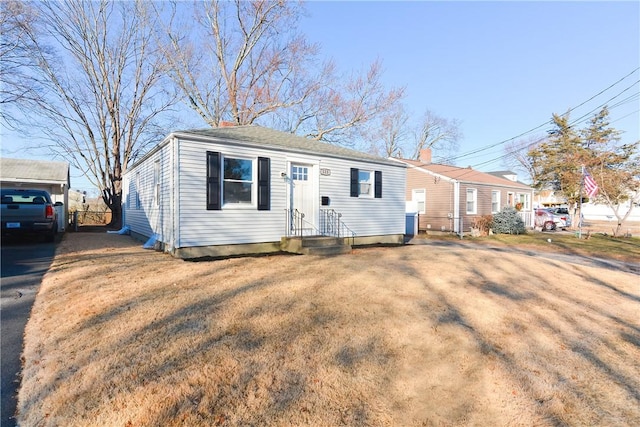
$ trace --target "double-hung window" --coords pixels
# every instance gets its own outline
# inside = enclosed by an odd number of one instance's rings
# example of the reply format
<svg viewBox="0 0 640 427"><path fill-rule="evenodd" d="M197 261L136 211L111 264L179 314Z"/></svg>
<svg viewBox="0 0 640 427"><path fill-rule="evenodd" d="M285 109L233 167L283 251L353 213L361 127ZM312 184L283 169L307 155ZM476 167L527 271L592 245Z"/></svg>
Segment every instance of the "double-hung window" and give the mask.
<svg viewBox="0 0 640 427"><path fill-rule="evenodd" d="M253 160L240 158L228 157L223 157L223 201L223 206L228 204L245 205L252 205L254 199L253 190L254 176L253 172L254 168L253 164Z"/></svg>
<svg viewBox="0 0 640 427"><path fill-rule="evenodd" d="M225 156L218 152L207 151L206 175L207 179L206 183L207 187L206 204L207 210L218 210L230 207L255 207L259 210L270 210L271 183L270 159L266 157L246 158L231 156Z"/></svg>
<svg viewBox="0 0 640 427"><path fill-rule="evenodd" d="M518 196L519 203L521 203L522 208L526 211L530 210L530 194L524 193L519 193Z"/></svg>
<svg viewBox="0 0 640 427"><path fill-rule="evenodd" d="M496 213L500 212L500 191L492 191L491 208L492 213Z"/></svg>
<svg viewBox="0 0 640 427"><path fill-rule="evenodd" d="M358 181L359 189L359 193L358 191L359 196L366 196L371 197L373 188L372 176L372 172L367 170L359 170Z"/></svg>
<svg viewBox="0 0 640 427"><path fill-rule="evenodd" d="M477 190L475 189L467 189L466 192L466 213L469 214L476 214L477 212Z"/></svg>
<svg viewBox="0 0 640 427"><path fill-rule="evenodd" d="M382 198L382 171L363 170L355 168L351 168L350 195L351 197L376 198Z"/></svg>
<svg viewBox="0 0 640 427"><path fill-rule="evenodd" d="M412 200L416 207L417 212L421 214L426 213L426 189L412 189Z"/></svg>

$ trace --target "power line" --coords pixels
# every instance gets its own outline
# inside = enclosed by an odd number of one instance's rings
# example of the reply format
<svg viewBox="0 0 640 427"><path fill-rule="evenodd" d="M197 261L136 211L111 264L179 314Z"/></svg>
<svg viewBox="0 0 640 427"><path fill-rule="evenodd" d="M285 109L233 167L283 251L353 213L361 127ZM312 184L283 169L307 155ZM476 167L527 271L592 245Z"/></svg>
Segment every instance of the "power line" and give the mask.
<svg viewBox="0 0 640 427"><path fill-rule="evenodd" d="M459 160L496 147L504 144L508 142L524 136L550 124L553 121L549 120L529 130L518 135L502 141L467 152L451 158L451 161ZM587 103L605 92L609 90L635 73L640 70L640 66L606 88L602 90L585 101L574 107L567 110L567 114L586 104ZM631 87L639 82L637 80ZM622 93L623 93L630 88L626 88ZM620 95L619 93L616 97Z"/></svg>

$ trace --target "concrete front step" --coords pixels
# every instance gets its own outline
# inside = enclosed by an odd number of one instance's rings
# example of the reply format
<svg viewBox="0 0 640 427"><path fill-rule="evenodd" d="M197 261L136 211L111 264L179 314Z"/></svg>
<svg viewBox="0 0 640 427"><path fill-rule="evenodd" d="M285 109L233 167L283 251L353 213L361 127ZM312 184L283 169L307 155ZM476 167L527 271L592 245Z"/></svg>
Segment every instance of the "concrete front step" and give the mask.
<svg viewBox="0 0 640 427"><path fill-rule="evenodd" d="M318 236L311 237L302 237L302 247L313 247L334 246L343 245L343 239L338 238L334 237Z"/></svg>
<svg viewBox="0 0 640 427"><path fill-rule="evenodd" d="M348 253L352 250L351 245L345 243L345 239L332 237L318 236L311 237L306 237L302 238L298 237L282 237L280 246L282 250L288 252L301 254L318 255L335 255Z"/></svg>
<svg viewBox="0 0 640 427"><path fill-rule="evenodd" d="M301 249L301 253L307 255L312 255L327 256L345 254L350 253L352 249L350 245L336 245L332 246L320 246L304 247Z"/></svg>

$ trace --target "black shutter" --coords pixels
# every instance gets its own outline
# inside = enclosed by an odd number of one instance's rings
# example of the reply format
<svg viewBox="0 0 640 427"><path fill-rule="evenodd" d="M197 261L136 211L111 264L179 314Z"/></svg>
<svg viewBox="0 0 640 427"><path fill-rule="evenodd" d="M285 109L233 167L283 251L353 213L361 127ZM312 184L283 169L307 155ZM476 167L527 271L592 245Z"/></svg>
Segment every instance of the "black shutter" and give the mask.
<svg viewBox="0 0 640 427"><path fill-rule="evenodd" d="M270 210L270 159L263 157L258 157L258 210Z"/></svg>
<svg viewBox="0 0 640 427"><path fill-rule="evenodd" d="M359 195L359 170L356 168L351 168L350 181L350 196L353 197L358 197Z"/></svg>
<svg viewBox="0 0 640 427"><path fill-rule="evenodd" d="M375 184L374 188L375 194L375 198L382 198L382 171L375 171Z"/></svg>
<svg viewBox="0 0 640 427"><path fill-rule="evenodd" d="M221 185L220 174L221 170L220 163L220 153L207 151L207 210L221 210Z"/></svg>

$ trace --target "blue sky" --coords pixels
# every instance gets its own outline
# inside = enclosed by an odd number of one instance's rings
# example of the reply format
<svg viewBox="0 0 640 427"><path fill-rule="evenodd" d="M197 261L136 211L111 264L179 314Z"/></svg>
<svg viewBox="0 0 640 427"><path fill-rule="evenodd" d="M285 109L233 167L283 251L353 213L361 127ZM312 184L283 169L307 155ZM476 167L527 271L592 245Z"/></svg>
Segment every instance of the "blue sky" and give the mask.
<svg viewBox="0 0 640 427"><path fill-rule="evenodd" d="M300 25L311 40L320 44L325 54L333 58L342 70L360 69L379 57L384 63L386 84L390 86L406 86L408 109L419 116L427 109L447 118L461 120L464 136L459 154L486 147L517 136L547 122L553 113L562 113L582 103L640 67L640 2L432 2L422 1L400 2L312 2L307 4L309 15ZM627 102L610 110L611 125L625 132L623 140L629 142L639 140L640 116L639 86L640 70L570 114L577 119L632 86L608 105L636 94ZM502 170L502 161L489 162L504 154L503 144L479 154L457 160L459 166L471 165L481 170ZM546 126L522 138L545 135Z"/></svg>
<svg viewBox="0 0 640 427"><path fill-rule="evenodd" d="M460 145L460 154L492 146L478 154L461 158L456 163L461 166L471 166L484 171L503 169L504 144L498 144L540 126L538 130L522 137L544 136L552 113L563 113L605 90L602 94L573 111L571 117L576 119L588 113L587 119L609 99L617 96L609 105L627 99L623 104L611 109L612 125L623 132L624 143L640 140L640 82L640 2L515 2L350 1L312 1L306 4L308 16L300 22L300 28L311 41L319 43L325 56L334 59L341 71L361 70L376 59L382 59L385 68L384 81L388 87L406 86L406 107L418 118L428 109L445 118L460 120L464 137ZM20 134L6 133L2 137L2 155L20 158L19 146L30 141L20 141ZM88 183L77 174L72 173L72 187L90 191ZM31 152L22 157L46 158Z"/></svg>

